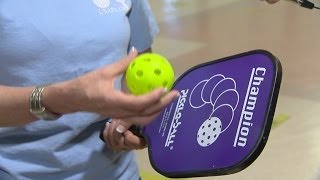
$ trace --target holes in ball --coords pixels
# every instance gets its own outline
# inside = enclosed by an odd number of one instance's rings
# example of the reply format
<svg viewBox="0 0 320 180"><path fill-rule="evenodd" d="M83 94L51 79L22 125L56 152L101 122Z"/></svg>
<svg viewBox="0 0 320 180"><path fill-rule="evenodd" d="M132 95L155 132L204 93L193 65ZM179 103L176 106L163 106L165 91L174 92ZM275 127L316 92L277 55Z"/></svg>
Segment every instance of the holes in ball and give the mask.
<svg viewBox="0 0 320 180"><path fill-rule="evenodd" d="M145 58L144 61L149 62L152 60L149 58Z"/></svg>
<svg viewBox="0 0 320 180"><path fill-rule="evenodd" d="M131 68L133 68L134 67L136 63L134 62L133 62L130 67Z"/></svg>
<svg viewBox="0 0 320 180"><path fill-rule="evenodd" d="M143 75L143 71L142 70L138 70L136 73L136 74L138 77L142 77Z"/></svg>
<svg viewBox="0 0 320 180"><path fill-rule="evenodd" d="M160 74L161 76L161 70L159 69L154 69L154 74L159 76Z"/></svg>
<svg viewBox="0 0 320 180"><path fill-rule="evenodd" d="M166 81L163 82L163 87L166 87L168 84L168 82Z"/></svg>

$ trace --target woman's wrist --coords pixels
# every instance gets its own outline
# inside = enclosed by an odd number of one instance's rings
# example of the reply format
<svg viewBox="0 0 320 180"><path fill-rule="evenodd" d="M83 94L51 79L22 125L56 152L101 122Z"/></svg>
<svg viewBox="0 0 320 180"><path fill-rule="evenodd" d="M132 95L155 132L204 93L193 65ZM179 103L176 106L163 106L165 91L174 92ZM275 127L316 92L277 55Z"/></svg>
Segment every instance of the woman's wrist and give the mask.
<svg viewBox="0 0 320 180"><path fill-rule="evenodd" d="M47 86L46 85L42 94L42 100L43 106L47 108L50 112L61 115L71 113L78 111L76 106L74 104L74 96L75 94L69 86L70 83L66 82L61 83L53 84Z"/></svg>

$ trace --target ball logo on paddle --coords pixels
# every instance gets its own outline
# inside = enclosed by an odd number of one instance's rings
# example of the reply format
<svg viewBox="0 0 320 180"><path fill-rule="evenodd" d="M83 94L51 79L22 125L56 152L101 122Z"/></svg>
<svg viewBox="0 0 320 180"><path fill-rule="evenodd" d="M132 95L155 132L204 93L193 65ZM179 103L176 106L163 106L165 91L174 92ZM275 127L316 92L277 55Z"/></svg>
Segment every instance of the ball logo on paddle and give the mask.
<svg viewBox="0 0 320 180"><path fill-rule="evenodd" d="M199 109L205 106L212 106L212 111L208 118L202 123L198 131L197 136L197 141L199 145L203 147L207 147L214 143L222 133L226 131L230 126L233 121L234 116L234 112L238 106L239 100L239 92L237 91L235 79L227 77L221 74L217 74L207 79L205 79L198 83L193 89L190 96L189 102L191 107L195 109Z"/></svg>
<svg viewBox="0 0 320 180"><path fill-rule="evenodd" d="M154 53L144 53L135 58L129 65L126 71L126 84L128 89L131 93L135 95L139 95L147 93L157 88L163 87L170 91L174 82L174 71L169 61L164 57L158 54Z"/></svg>

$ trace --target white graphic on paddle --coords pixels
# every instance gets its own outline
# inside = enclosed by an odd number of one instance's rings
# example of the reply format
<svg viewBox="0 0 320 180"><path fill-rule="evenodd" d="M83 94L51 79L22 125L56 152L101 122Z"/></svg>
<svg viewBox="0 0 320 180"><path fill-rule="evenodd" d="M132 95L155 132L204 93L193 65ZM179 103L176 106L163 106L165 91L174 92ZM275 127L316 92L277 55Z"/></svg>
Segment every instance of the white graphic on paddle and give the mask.
<svg viewBox="0 0 320 180"><path fill-rule="evenodd" d="M195 86L191 92L189 100L191 107L198 109L208 104L212 106L212 112L208 118L203 122L198 131L197 136L197 141L200 146L205 147L209 146L217 140L220 134L221 134L227 130L231 124L233 120L235 110L239 102L239 94L236 89L236 84L233 78L227 78L221 74L217 74L206 80L201 81Z"/></svg>

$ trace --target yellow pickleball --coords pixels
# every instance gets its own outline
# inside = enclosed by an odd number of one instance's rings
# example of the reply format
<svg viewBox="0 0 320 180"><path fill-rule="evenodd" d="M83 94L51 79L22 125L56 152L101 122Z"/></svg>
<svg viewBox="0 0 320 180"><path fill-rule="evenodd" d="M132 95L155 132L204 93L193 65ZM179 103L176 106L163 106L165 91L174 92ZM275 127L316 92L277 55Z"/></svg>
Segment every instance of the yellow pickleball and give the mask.
<svg viewBox="0 0 320 180"><path fill-rule="evenodd" d="M126 71L126 81L127 87L130 92L135 95L140 95L151 91L157 88L163 87L170 91L174 82L174 71L172 66L168 60L164 57L158 54L154 53L144 53L135 58L129 65Z"/></svg>

